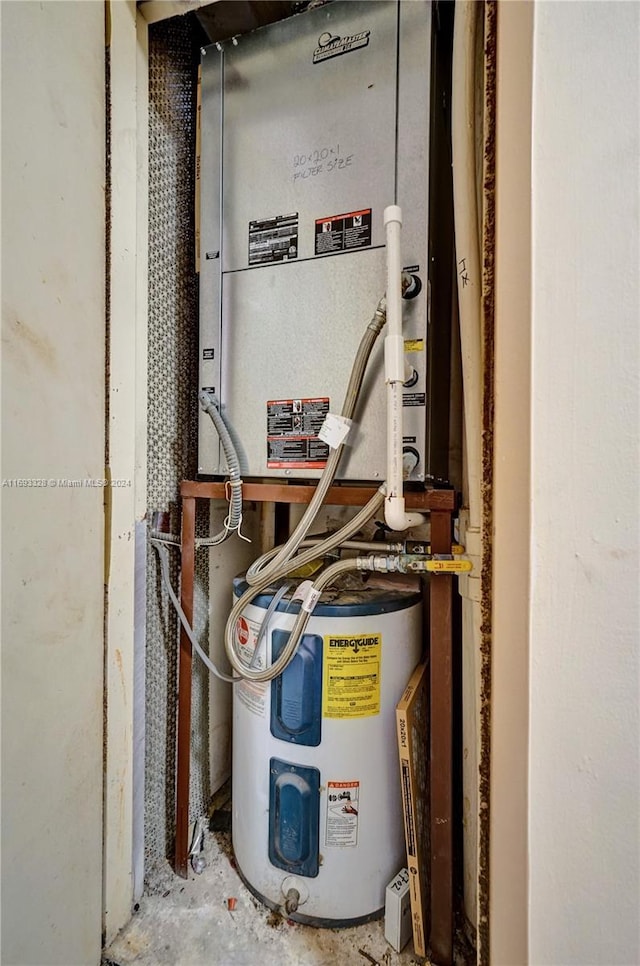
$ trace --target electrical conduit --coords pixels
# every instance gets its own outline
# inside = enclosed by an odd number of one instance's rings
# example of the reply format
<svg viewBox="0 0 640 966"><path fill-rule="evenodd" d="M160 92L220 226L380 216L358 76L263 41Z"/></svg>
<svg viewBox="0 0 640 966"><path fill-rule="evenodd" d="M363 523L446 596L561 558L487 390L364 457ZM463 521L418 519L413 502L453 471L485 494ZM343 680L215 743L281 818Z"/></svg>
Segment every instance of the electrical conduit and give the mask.
<svg viewBox="0 0 640 966"><path fill-rule="evenodd" d="M212 546L222 542L235 530L240 534L240 527L242 520L242 482L240 472L240 463L231 436L221 415L213 397L204 390L199 393L199 398L202 408L210 417L218 434L224 453L229 473L228 483L231 493L229 501L229 513L224 523L224 529L215 536L207 539L207 545Z"/></svg>

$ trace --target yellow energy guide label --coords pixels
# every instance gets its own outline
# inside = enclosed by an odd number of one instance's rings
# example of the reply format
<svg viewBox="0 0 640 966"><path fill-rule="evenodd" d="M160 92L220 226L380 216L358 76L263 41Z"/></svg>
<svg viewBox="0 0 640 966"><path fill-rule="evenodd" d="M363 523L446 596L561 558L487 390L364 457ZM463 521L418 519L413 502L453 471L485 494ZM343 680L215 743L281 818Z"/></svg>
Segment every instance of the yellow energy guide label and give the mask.
<svg viewBox="0 0 640 966"><path fill-rule="evenodd" d="M357 718L377 715L380 710L380 671L382 635L378 633L349 636L325 636L323 651L323 690L322 711L325 718Z"/></svg>

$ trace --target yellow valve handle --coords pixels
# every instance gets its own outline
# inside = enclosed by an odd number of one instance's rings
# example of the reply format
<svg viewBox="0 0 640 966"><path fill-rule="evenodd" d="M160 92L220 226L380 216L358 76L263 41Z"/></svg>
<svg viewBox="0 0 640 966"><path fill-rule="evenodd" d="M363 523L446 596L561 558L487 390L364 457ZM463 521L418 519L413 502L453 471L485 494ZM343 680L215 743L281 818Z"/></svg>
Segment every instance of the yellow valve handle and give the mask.
<svg viewBox="0 0 640 966"><path fill-rule="evenodd" d="M463 559L443 560L429 560L425 562L425 568L427 572L442 573L468 573L474 568L470 560L462 558Z"/></svg>

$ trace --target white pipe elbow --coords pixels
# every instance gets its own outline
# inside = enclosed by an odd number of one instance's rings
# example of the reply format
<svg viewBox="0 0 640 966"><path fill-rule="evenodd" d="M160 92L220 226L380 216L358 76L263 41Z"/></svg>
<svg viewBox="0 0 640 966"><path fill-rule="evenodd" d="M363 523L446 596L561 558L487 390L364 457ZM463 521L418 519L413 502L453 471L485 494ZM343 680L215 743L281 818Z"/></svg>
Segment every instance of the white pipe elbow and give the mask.
<svg viewBox="0 0 640 966"><path fill-rule="evenodd" d="M405 509L405 501L404 497L391 495L385 499L385 523L392 531L401 532L412 527L419 526L425 523L426 519L424 515L416 512L407 512Z"/></svg>

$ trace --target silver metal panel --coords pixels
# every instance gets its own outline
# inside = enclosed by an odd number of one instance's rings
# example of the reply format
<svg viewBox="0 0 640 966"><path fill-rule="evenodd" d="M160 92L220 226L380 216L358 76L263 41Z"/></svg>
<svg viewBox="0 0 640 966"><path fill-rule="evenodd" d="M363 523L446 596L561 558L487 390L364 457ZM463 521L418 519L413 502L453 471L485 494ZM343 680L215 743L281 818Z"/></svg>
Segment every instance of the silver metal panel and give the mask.
<svg viewBox="0 0 640 966"><path fill-rule="evenodd" d="M403 210L402 246L406 265L412 264L407 260L412 252L427 253L428 239L428 199L430 82L431 68L431 3L411 0L400 4L398 94L397 203ZM422 279L426 290L427 266L419 259Z"/></svg>
<svg viewBox="0 0 640 966"><path fill-rule="evenodd" d="M233 318L235 324L225 327L222 349L221 395L224 400L224 415L241 447L242 472L252 476L272 475L316 478L319 472L300 468L272 470L267 465L267 401L282 399L329 398L330 411L339 414L357 347L385 286L385 251L379 248L355 255L325 260L330 275L312 262L292 263L279 271L271 269L225 274L223 284L223 311L225 318ZM385 473L386 398L383 365L384 328L371 358L355 422L357 429L339 467L341 478L383 480ZM424 438L424 408L405 408L405 435ZM277 319L278 340L264 320ZM302 318L312 319L313 325L301 326ZM265 287L263 273L271 274L269 285ZM378 293L372 302L371 293Z"/></svg>
<svg viewBox="0 0 640 966"><path fill-rule="evenodd" d="M200 253L200 334L199 357L200 361L199 386L218 394L220 383L221 288L221 186L222 90L223 57L212 47L213 53L203 58L201 82L201 106ZM221 447L209 417L201 411L199 417L198 444L198 464L200 472L217 472L221 457Z"/></svg>
<svg viewBox="0 0 640 966"><path fill-rule="evenodd" d="M385 287L383 208L397 201L404 209L403 251L405 265L419 265L424 288L417 300L406 304L404 325L408 360L416 371L416 383L406 390L405 438L421 455L412 479L425 479L425 405L427 357L427 241L430 3L418 0L409 3L348 1L331 4L238 38L238 45L226 44L221 54L210 47L203 62L202 169L201 350L214 349L214 359L201 362L201 385L215 388L227 419L241 444L245 475L318 477L318 469L267 467L266 400L329 397L331 411L339 412L356 347ZM381 363L383 332L358 418L367 428L342 463L338 476L345 479L382 479L385 467L385 389ZM330 255L316 254L316 219L371 208L371 234L361 249ZM296 214L298 237L280 261L249 265L249 226L252 221ZM199 472L219 475L226 470L212 427L201 421ZM222 271L221 317L211 302ZM211 182L217 177L222 186L222 209ZM221 173L212 157L215 152L223 158ZM206 258L206 253L221 249L221 259ZM351 162L340 167L334 161L350 157ZM275 235L283 223L269 226Z"/></svg>
<svg viewBox="0 0 640 966"><path fill-rule="evenodd" d="M223 272L248 266L248 234L250 221L297 212L299 228L298 259L314 257L315 221L320 218L370 208L379 216L394 194L397 9L395 3L382 0L374 4L352 0L320 8L238 38L238 46L226 45L224 53L223 196ZM369 31L367 45L316 63L312 62L321 37L355 37ZM373 244L384 244L382 224L378 218Z"/></svg>
<svg viewBox="0 0 640 966"><path fill-rule="evenodd" d="M375 308L370 292L384 293L384 251L379 249L352 256L325 260L326 267L331 262L331 278L313 262L291 263L285 267L225 274L223 288L223 313L235 323L225 328L223 347L222 395L225 402L224 414L242 445L243 472L250 475L317 476L317 471L303 469L269 470L267 466L267 401L283 399L330 398L330 411L339 413L357 346ZM377 437L385 432L385 417L379 390L373 393L366 410L366 433L352 455L348 474L357 478L383 478L384 468ZM371 366L381 383L381 351L377 352ZM276 319L279 339L275 340L267 319ZM313 325L300 325L302 316L313 319ZM268 286L264 284L266 274L271 275ZM239 365L244 368L240 377L236 369Z"/></svg>

